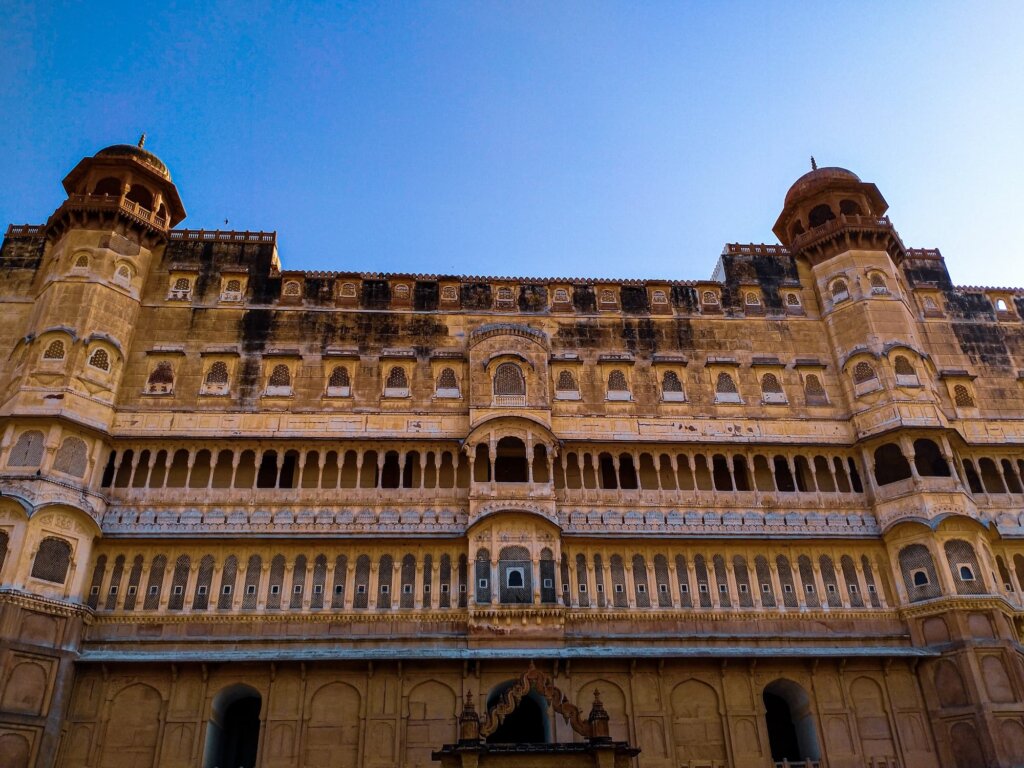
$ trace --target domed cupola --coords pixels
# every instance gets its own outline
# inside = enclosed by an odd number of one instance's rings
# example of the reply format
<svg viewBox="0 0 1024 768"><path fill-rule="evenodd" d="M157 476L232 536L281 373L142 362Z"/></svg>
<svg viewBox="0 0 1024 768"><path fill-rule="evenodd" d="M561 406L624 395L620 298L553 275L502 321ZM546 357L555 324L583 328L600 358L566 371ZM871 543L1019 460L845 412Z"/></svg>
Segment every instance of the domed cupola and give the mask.
<svg viewBox="0 0 1024 768"><path fill-rule="evenodd" d="M119 144L102 149L92 157L81 160L62 182L69 197L51 217L47 224L50 237L59 237L68 227L97 224L104 227L113 226L136 231L145 238L160 237L186 217L185 211L167 166L155 155L144 148L145 137L144 133L137 145Z"/></svg>
<svg viewBox="0 0 1024 768"><path fill-rule="evenodd" d="M812 157L812 170L799 178L787 192L783 210L772 229L780 241L794 254L803 253L814 263L819 263L837 253L854 248L885 249L896 262L905 254L903 245L885 213L888 205L875 185L863 181L851 171L838 167L818 167Z"/></svg>

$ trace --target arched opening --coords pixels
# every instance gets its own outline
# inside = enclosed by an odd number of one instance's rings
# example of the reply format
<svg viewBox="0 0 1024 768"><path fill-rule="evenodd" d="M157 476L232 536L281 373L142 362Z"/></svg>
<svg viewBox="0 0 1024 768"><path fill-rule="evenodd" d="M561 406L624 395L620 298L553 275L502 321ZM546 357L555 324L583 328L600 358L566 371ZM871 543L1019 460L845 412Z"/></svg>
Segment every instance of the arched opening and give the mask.
<svg viewBox="0 0 1024 768"><path fill-rule="evenodd" d="M848 199L844 199L840 201L840 213L847 216L851 215L855 215L859 216L863 214L862 208L856 201Z"/></svg>
<svg viewBox="0 0 1024 768"><path fill-rule="evenodd" d="M122 185L119 179L112 177L107 177L97 182L92 194L99 196L107 196L120 198Z"/></svg>
<svg viewBox="0 0 1024 768"><path fill-rule="evenodd" d="M829 205L825 204L821 204L816 206L809 212L808 217L809 227L814 228L821 226L827 222L835 219L835 215Z"/></svg>
<svg viewBox="0 0 1024 768"><path fill-rule="evenodd" d="M918 474L922 476L950 477L949 466L935 442L931 440L922 438L914 441L915 463Z"/></svg>
<svg viewBox="0 0 1024 768"><path fill-rule="evenodd" d="M208 722L203 763L204 768L255 768L256 763L260 723L261 695L253 688L243 684L236 684L220 691L213 699L211 717Z"/></svg>
<svg viewBox="0 0 1024 768"><path fill-rule="evenodd" d="M146 187L136 184L131 187L126 197L127 200L133 202L146 209L151 211L153 204L153 195Z"/></svg>
<svg viewBox="0 0 1024 768"><path fill-rule="evenodd" d="M897 445L893 443L886 443L874 451L875 471L876 483L881 486L909 478L911 474L909 463Z"/></svg>
<svg viewBox="0 0 1024 768"><path fill-rule="evenodd" d="M777 763L784 761L795 762L820 759L820 749L808 695L801 686L789 680L779 679L766 686L763 693L766 721L772 758Z"/></svg>
<svg viewBox="0 0 1024 768"><path fill-rule="evenodd" d="M522 697L517 707L505 717L496 730L487 737L486 742L494 744L518 744L545 743L549 741L550 726L547 715L547 702L539 693L532 689ZM487 701L488 711L499 703L501 698L514 683L510 681L496 687L489 695Z"/></svg>
<svg viewBox="0 0 1024 768"><path fill-rule="evenodd" d="M527 459L525 445L519 438L507 436L500 439L497 444L494 476L496 482L505 483L524 483L528 481Z"/></svg>

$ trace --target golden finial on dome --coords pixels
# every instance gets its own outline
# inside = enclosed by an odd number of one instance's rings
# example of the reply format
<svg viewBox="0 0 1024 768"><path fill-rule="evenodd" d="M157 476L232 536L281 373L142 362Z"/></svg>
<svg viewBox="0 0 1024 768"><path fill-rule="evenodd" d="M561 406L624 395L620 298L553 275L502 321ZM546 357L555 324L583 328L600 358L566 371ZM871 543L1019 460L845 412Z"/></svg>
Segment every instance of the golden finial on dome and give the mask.
<svg viewBox="0 0 1024 768"><path fill-rule="evenodd" d="M138 145L138 147L143 149L146 138L146 134L144 131L140 136L137 147Z"/></svg>

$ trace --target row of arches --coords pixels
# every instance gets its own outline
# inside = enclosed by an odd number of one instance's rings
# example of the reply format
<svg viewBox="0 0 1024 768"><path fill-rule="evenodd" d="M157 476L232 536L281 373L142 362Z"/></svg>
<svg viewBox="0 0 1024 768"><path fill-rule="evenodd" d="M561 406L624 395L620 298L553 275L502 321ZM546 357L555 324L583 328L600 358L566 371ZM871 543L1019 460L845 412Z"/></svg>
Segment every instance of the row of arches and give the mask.
<svg viewBox="0 0 1024 768"><path fill-rule="evenodd" d="M564 553L558 561L547 547L534 557L526 547L511 544L493 554L487 549L478 550L471 565L464 554L438 553L394 555L344 554L296 555L254 553L245 558L232 554L223 557L157 554L153 557L100 554L94 564L86 603L98 611L293 611L393 609L448 609L468 607L470 598L476 604L558 604L576 608L655 609L774 608L879 608L893 603L887 593L885 567L867 556L820 554L735 555L709 554L699 551L675 554Z"/></svg>

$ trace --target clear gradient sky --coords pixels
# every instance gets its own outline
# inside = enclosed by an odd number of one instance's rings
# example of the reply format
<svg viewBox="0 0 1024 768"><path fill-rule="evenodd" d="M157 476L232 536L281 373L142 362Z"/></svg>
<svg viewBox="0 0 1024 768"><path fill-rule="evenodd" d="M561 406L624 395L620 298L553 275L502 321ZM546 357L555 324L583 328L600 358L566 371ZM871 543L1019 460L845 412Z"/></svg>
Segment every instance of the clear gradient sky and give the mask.
<svg viewBox="0 0 1024 768"><path fill-rule="evenodd" d="M282 4L247 2L18 3L5 1L0 29L0 223L41 223L63 198L60 180L82 156L148 132L147 147L168 163L189 214L184 227L277 230L285 268L565 276L707 278L727 241L775 242L771 230L787 189L816 156L820 165L841 165L878 184L907 245L941 248L957 283L1024 286L1024 2L831 3L485 2Z"/></svg>

